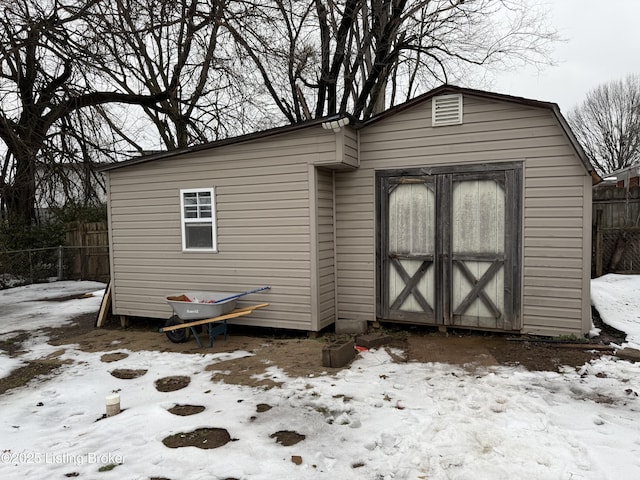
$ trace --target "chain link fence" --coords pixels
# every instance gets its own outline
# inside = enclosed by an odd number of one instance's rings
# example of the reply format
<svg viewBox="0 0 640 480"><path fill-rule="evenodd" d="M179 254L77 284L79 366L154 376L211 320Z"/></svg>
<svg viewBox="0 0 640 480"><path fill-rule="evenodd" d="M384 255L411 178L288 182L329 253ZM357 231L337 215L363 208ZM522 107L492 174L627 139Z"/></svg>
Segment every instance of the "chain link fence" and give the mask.
<svg viewBox="0 0 640 480"><path fill-rule="evenodd" d="M605 273L615 273L636 274L640 273L640 228L608 228L597 230L594 243L594 258L593 265L595 268L593 274L599 276Z"/></svg>
<svg viewBox="0 0 640 480"><path fill-rule="evenodd" d="M7 251L0 251L0 289L15 286L54 280L93 280L108 283L109 275L109 253L108 246L59 246L54 247Z"/></svg>

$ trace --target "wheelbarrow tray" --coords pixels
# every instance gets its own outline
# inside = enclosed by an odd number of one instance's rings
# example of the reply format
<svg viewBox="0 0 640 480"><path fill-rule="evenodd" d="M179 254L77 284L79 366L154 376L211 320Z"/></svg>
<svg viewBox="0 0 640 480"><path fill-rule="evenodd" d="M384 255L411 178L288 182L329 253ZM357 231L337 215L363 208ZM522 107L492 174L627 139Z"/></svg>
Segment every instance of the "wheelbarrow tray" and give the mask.
<svg viewBox="0 0 640 480"><path fill-rule="evenodd" d="M166 300L180 319L184 321L206 319L220 316L230 312L235 308L238 298L227 298L234 296L234 293L224 292L205 292L191 291L167 296ZM192 301L182 301L176 299L185 296ZM219 301L217 300L223 300L217 303L207 303Z"/></svg>

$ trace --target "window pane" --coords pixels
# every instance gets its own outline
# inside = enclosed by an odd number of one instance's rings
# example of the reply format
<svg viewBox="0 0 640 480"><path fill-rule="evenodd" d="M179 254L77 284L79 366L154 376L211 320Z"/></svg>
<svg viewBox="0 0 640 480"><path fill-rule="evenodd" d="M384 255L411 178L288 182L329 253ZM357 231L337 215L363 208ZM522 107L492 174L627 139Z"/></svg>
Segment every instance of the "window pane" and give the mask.
<svg viewBox="0 0 640 480"><path fill-rule="evenodd" d="M191 223L185 224L186 248L213 248L212 231L212 225L209 223Z"/></svg>
<svg viewBox="0 0 640 480"><path fill-rule="evenodd" d="M212 196L210 192L195 192L191 193L184 193L184 217L189 219L198 218L212 218Z"/></svg>
<svg viewBox="0 0 640 480"><path fill-rule="evenodd" d="M212 214L211 207L212 206L201 206L200 209L200 218L211 218L211 212Z"/></svg>
<svg viewBox="0 0 640 480"><path fill-rule="evenodd" d="M198 218L198 215L197 206L185 206L185 210L184 214L185 218Z"/></svg>

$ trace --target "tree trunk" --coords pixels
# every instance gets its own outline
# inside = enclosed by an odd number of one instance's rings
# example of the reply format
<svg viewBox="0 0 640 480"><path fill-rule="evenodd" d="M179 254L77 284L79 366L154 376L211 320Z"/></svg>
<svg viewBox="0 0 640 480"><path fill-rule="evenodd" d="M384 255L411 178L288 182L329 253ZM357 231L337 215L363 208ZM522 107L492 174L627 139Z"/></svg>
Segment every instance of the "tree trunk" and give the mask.
<svg viewBox="0 0 640 480"><path fill-rule="evenodd" d="M35 167L35 158L29 155L24 155L16 159L16 171L15 176L10 184L4 186L3 192L7 214L7 218L16 223L31 224L36 218L35 212L36 194Z"/></svg>

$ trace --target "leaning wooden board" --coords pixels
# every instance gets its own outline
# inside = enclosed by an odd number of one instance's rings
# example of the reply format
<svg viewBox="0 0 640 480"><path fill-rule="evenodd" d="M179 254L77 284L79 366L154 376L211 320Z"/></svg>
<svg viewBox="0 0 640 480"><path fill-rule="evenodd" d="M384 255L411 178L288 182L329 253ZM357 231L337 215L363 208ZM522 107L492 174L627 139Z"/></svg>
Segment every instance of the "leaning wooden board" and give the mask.
<svg viewBox="0 0 640 480"><path fill-rule="evenodd" d="M158 331L165 333L170 340L175 343L181 343L188 337L172 338L175 329L184 329L191 332L195 338L200 348L203 347L202 342L196 330L195 326L206 324L209 336L209 347L213 346L215 336L223 334L225 339L227 338L227 320L250 314L256 309L268 306L268 302L235 310L229 313L215 317L184 323L180 323L176 325L168 325Z"/></svg>
<svg viewBox="0 0 640 480"><path fill-rule="evenodd" d="M185 328L216 322L224 321L246 315L251 314L255 309L267 307L270 303L263 303L238 309L226 314L216 317L194 321L166 327L160 328L158 332L164 333L178 329Z"/></svg>
<svg viewBox="0 0 640 480"><path fill-rule="evenodd" d="M109 314L111 310L111 303L112 285L113 281L110 280L108 284L102 299L100 309L97 318L95 327L99 328L103 326L102 325Z"/></svg>

